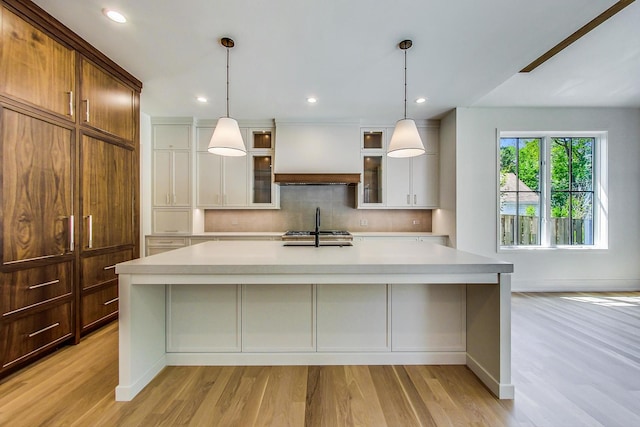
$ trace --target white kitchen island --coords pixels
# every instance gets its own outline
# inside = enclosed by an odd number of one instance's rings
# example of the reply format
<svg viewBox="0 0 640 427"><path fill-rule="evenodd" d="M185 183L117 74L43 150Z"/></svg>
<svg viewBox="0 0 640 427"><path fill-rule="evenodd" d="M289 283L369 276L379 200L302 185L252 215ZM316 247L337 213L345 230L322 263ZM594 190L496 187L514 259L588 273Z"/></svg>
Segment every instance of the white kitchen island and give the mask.
<svg viewBox="0 0 640 427"><path fill-rule="evenodd" d="M371 364L466 364L498 398L512 398L510 339L510 282L511 264L423 242L354 242L354 247L287 247L277 241L212 241L124 263L118 265L120 301L119 384L116 390L116 400L131 400L167 365L304 365Z"/></svg>

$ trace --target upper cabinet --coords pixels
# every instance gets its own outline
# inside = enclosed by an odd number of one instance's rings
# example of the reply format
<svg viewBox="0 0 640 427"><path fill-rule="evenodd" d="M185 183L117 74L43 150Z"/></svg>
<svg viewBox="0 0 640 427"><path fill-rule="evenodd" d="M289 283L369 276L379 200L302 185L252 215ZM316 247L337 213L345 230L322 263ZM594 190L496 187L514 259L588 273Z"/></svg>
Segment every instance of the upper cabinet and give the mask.
<svg viewBox="0 0 640 427"><path fill-rule="evenodd" d="M437 208L439 204L439 160L438 149L439 129L435 126L419 126L418 130L425 146L426 154L410 158L393 158L386 156L386 149L393 132L393 128L361 128L361 146L362 182L359 186L358 197L358 208L372 208L403 209L428 209Z"/></svg>
<svg viewBox="0 0 640 427"><path fill-rule="evenodd" d="M186 123L176 123L172 124L153 124L153 136L153 205L157 207L191 207L191 125Z"/></svg>
<svg viewBox="0 0 640 427"><path fill-rule="evenodd" d="M247 151L247 156L235 157L223 157L209 153L207 149L214 127L197 127L196 178L196 205L200 208L210 208L215 209L228 208L257 209L278 207L278 188L273 182L274 138L274 129L269 127L240 127Z"/></svg>
<svg viewBox="0 0 640 427"><path fill-rule="evenodd" d="M43 32L34 27L5 8L0 5L0 29L2 42L0 46L0 92L17 100L24 101L71 120L75 120L75 52L56 41Z"/></svg>
<svg viewBox="0 0 640 427"><path fill-rule="evenodd" d="M80 117L84 124L116 136L128 141L133 141L136 133L136 94L134 90L91 62L83 58L81 62L81 70Z"/></svg>

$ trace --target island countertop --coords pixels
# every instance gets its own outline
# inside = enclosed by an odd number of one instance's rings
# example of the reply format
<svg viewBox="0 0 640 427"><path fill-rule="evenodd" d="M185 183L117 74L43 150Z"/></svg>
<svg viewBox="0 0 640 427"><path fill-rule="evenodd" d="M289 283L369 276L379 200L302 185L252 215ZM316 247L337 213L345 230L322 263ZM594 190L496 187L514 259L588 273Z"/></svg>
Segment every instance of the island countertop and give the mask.
<svg viewBox="0 0 640 427"><path fill-rule="evenodd" d="M310 247L285 246L279 241L211 241L119 264L115 267L118 274L223 274L227 275L274 274L388 274L396 273L423 274L513 273L513 264L461 251L447 247L423 242L401 241L355 241L351 247Z"/></svg>

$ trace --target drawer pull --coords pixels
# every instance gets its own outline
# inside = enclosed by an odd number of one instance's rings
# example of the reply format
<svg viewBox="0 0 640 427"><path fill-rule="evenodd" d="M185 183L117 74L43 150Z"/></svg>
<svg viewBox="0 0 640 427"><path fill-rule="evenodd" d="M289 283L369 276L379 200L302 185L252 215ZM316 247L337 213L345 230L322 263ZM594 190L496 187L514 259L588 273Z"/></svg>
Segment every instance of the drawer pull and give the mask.
<svg viewBox="0 0 640 427"><path fill-rule="evenodd" d="M40 288L60 283L60 280L58 279L38 284L29 286L27 289L31 290Z"/></svg>
<svg viewBox="0 0 640 427"><path fill-rule="evenodd" d="M117 268L116 267L115 263L114 265L104 267L103 270L108 270L113 269Z"/></svg>
<svg viewBox="0 0 640 427"><path fill-rule="evenodd" d="M69 218L69 248L70 252L74 251L75 242L74 229L75 226L74 221L74 215L70 215Z"/></svg>
<svg viewBox="0 0 640 427"><path fill-rule="evenodd" d="M104 303L102 304L105 306L109 305L113 303L118 302L119 298L115 297L117 298L115 298Z"/></svg>
<svg viewBox="0 0 640 427"><path fill-rule="evenodd" d="M29 334L28 337L31 338L36 336L40 334L56 327L60 325L60 324L61 323L57 322L53 324L44 328Z"/></svg>
<svg viewBox="0 0 640 427"><path fill-rule="evenodd" d="M93 248L93 230L92 219L92 215L88 215L87 217L88 223L88 248L91 249Z"/></svg>

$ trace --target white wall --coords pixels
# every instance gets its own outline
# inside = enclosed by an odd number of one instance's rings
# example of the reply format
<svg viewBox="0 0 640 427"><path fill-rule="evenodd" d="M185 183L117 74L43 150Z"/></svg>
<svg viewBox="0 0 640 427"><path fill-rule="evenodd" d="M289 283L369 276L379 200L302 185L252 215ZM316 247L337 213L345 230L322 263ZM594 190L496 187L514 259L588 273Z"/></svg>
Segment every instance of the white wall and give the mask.
<svg viewBox="0 0 640 427"><path fill-rule="evenodd" d="M439 148L440 160L439 168L440 174L439 187L439 204L440 208L433 210L432 217L432 232L440 234L445 234L449 236L451 246L456 247L457 241L456 234L456 144L457 136L456 129L457 123L455 109L443 119L441 120L440 131L440 144Z"/></svg>
<svg viewBox="0 0 640 427"><path fill-rule="evenodd" d="M456 248L513 262L516 267L511 283L515 291L615 290L640 290L640 109L602 108L458 108L455 113L456 195ZM609 250L567 250L555 249L497 252L497 130L504 131L608 131L609 229ZM446 121L453 119L448 117L443 120L443 129L452 128ZM438 214L434 214L434 223L440 223Z"/></svg>

